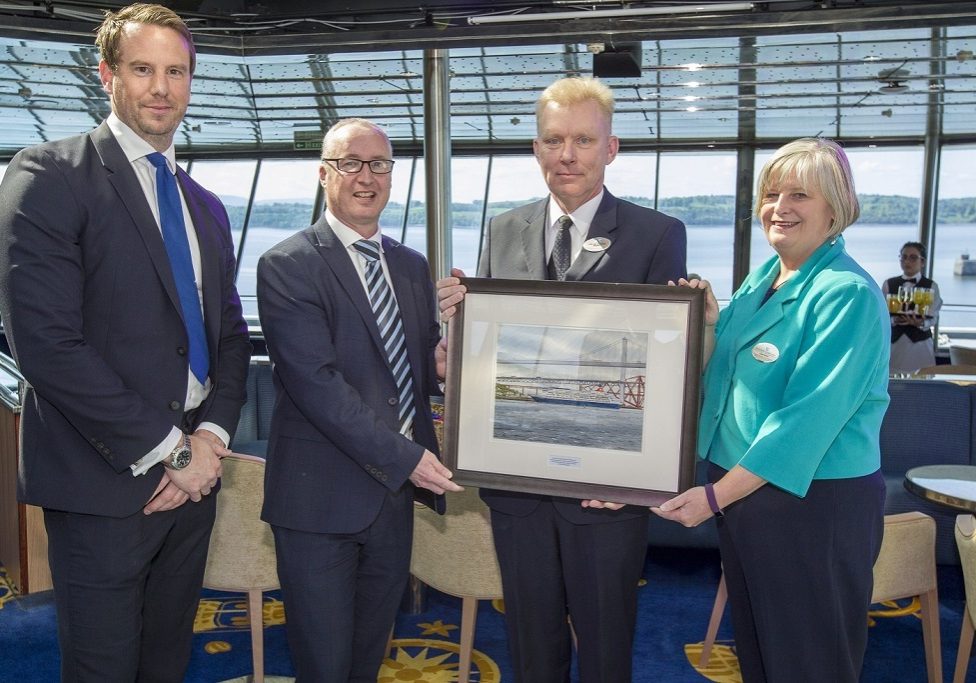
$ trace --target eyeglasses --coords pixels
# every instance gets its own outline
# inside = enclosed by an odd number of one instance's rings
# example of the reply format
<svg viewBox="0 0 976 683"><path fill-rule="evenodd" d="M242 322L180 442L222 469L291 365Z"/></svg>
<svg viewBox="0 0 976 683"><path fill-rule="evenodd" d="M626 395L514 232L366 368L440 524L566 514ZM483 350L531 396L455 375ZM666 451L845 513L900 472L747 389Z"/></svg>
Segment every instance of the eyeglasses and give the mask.
<svg viewBox="0 0 976 683"><path fill-rule="evenodd" d="M899 256L900 260L905 261L919 261L922 257L917 254L900 254Z"/></svg>
<svg viewBox="0 0 976 683"><path fill-rule="evenodd" d="M387 159L377 159L368 161L352 158L345 158L329 159L323 158L322 161L327 162L332 162L335 168L341 172L351 174L355 174L360 172L364 165L368 165L371 171L375 174L388 174L392 171L395 161Z"/></svg>

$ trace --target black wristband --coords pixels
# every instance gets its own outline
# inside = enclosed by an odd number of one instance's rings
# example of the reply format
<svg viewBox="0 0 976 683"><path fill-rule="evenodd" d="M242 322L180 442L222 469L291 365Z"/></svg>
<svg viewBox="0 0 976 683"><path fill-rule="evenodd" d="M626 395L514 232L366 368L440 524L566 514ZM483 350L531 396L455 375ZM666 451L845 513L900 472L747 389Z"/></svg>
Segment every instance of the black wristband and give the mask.
<svg viewBox="0 0 976 683"><path fill-rule="evenodd" d="M708 483L704 485L707 502L711 510L715 516L723 516L723 510L718 505L713 488L713 483Z"/></svg>

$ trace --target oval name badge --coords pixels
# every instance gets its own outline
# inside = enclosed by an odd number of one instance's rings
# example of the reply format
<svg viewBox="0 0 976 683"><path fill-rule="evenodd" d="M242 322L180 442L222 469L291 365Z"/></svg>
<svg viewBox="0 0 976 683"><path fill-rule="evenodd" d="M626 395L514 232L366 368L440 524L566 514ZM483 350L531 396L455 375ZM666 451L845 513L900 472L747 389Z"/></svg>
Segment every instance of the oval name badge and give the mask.
<svg viewBox="0 0 976 683"><path fill-rule="evenodd" d="M780 354L778 348L773 344L766 342L759 342L752 349L752 356L758 361L764 363L771 363L777 360Z"/></svg>
<svg viewBox="0 0 976 683"><path fill-rule="evenodd" d="M611 242L608 238L602 237L587 239L582 245L584 250L591 252L601 252L607 250L611 244Z"/></svg>

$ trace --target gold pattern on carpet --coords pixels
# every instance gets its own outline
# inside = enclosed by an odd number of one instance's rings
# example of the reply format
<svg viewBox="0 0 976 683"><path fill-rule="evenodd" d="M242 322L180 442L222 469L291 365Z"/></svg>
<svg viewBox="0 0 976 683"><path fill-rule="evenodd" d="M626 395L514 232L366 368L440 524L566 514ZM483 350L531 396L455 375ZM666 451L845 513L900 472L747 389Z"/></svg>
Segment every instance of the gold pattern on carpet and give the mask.
<svg viewBox="0 0 976 683"><path fill-rule="evenodd" d="M459 629L456 625L450 624L445 624L439 619L432 623L424 622L418 623L418 626L422 628L421 635L425 636L436 635L446 638L450 638L450 631Z"/></svg>
<svg viewBox="0 0 976 683"><path fill-rule="evenodd" d="M722 641L716 641L712 648L707 666L699 669L698 663L703 649L703 642L688 644L684 646L685 655L693 668L704 677L714 683L742 683L742 679L737 658L730 644L722 644ZM723 642L732 643L732 640Z"/></svg>
<svg viewBox="0 0 976 683"><path fill-rule="evenodd" d="M17 597L17 592L10 580L6 569L0 564L0 609L2 609L5 604Z"/></svg>
<svg viewBox="0 0 976 683"><path fill-rule="evenodd" d="M901 605L897 600L885 601L877 604L883 605L883 609L868 610L868 624L871 628L876 625L874 618L890 618L906 616L913 616L921 620L921 604L918 595L908 599L907 604Z"/></svg>
<svg viewBox="0 0 976 683"><path fill-rule="evenodd" d="M245 595L222 598L204 598L199 601L193 629L195 633L248 630L250 625L247 613L247 599ZM285 624L284 606L281 600L266 596L262 602L263 622L265 627Z"/></svg>
<svg viewBox="0 0 976 683"><path fill-rule="evenodd" d="M460 644L444 640L416 638L399 638L392 641L391 655L383 662L376 683L458 683L458 660ZM471 657L472 673L477 672L480 683L501 683L500 671L496 663L489 657L477 650L472 650Z"/></svg>

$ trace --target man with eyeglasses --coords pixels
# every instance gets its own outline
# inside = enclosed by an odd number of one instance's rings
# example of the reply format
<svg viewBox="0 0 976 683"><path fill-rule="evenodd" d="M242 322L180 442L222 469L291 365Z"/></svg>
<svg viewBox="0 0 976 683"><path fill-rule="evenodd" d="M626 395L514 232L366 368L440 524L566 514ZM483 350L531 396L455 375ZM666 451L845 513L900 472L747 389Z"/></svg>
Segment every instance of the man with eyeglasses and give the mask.
<svg viewBox="0 0 976 683"><path fill-rule="evenodd" d="M317 222L267 251L258 262L257 291L260 319L273 365L277 399L272 417L262 518L273 526L286 617L287 638L299 681L375 683L409 573L414 498L443 513L443 492L460 490L438 458L428 397L439 392L437 378L443 377L445 360L428 264L422 255L380 233L379 218L389 198L393 165L391 143L382 129L365 119L343 119L324 136L319 174L328 207Z"/></svg>
<svg viewBox="0 0 976 683"><path fill-rule="evenodd" d="M893 309L894 304L889 305L892 328L890 366L890 372L915 372L921 368L935 365L935 350L932 330L935 326L942 303L937 284L922 273L926 262L926 247L919 242L911 241L905 243L898 254L902 275L889 278L882 283L881 289L886 298L897 297L900 289L907 290L906 301L900 302L897 309ZM930 294L931 301L919 299L916 295L917 288Z"/></svg>
<svg viewBox="0 0 976 683"><path fill-rule="evenodd" d="M637 589L647 550L648 510L635 506L485 489L480 493L491 510L492 527L503 583L509 644L516 683L569 683L573 647L567 616L571 620L576 639L580 683L627 683L631 680L632 650L637 608ZM496 216L488 225L478 270L480 277L661 284L686 276L686 227L677 219L614 197L604 186L605 169L617 155L620 141L612 133L613 96L609 88L594 78L565 78L546 88L536 104L537 134L532 146L551 196ZM449 318L465 294L457 271L437 282L442 318Z"/></svg>

